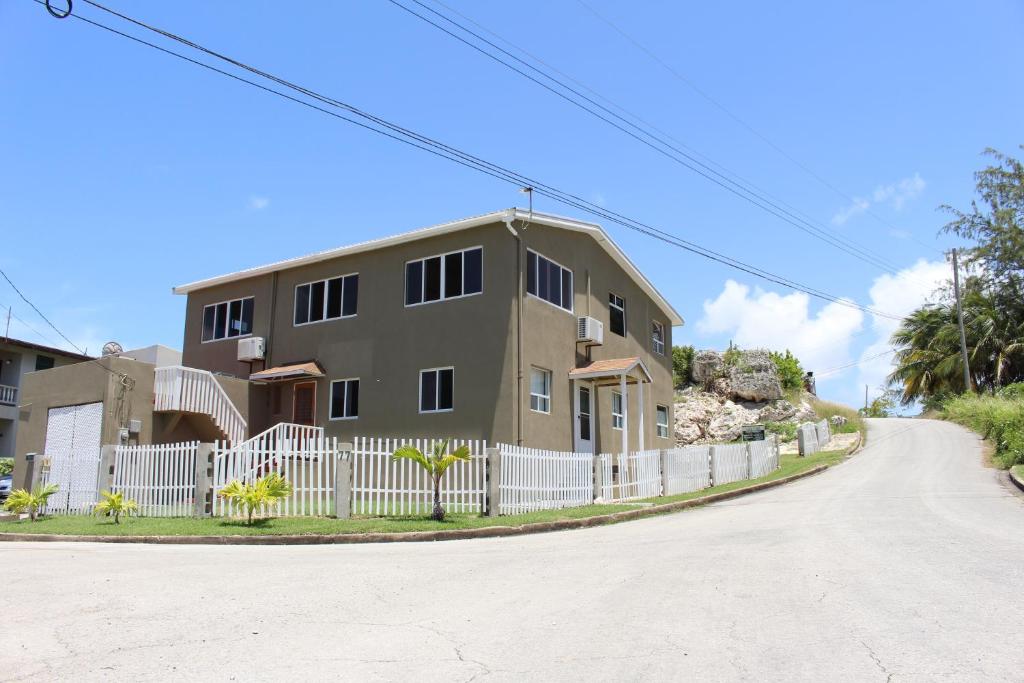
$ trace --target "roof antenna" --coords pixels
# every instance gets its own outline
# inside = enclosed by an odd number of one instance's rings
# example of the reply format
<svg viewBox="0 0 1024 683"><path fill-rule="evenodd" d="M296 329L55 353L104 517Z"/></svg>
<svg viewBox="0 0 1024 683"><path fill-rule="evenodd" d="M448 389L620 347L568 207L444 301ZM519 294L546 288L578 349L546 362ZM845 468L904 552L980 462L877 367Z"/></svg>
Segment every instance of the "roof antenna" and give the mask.
<svg viewBox="0 0 1024 683"><path fill-rule="evenodd" d="M527 186L523 187L519 190L521 194L522 193L527 194L528 198L529 214L529 219L523 227L524 230L532 222L533 206L533 187Z"/></svg>

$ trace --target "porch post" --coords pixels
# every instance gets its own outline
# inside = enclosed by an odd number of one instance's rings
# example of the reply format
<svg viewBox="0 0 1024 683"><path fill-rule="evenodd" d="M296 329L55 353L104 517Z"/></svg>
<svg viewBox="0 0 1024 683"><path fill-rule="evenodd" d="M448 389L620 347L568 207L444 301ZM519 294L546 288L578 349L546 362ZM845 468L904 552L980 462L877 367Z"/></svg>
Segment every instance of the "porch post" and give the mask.
<svg viewBox="0 0 1024 683"><path fill-rule="evenodd" d="M637 377L638 389L638 444L640 452L645 450L645 445L644 388L642 378Z"/></svg>
<svg viewBox="0 0 1024 683"><path fill-rule="evenodd" d="M628 395L627 390L626 373L620 374L620 391L622 398L622 425L621 448L621 452L623 456L628 455Z"/></svg>

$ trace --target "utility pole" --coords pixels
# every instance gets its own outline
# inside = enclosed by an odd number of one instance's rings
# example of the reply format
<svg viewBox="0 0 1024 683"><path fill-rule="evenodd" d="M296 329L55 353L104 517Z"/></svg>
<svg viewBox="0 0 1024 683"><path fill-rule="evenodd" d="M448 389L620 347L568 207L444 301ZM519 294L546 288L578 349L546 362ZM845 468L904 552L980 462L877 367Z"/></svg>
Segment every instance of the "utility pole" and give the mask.
<svg viewBox="0 0 1024 683"><path fill-rule="evenodd" d="M11 307L9 307L6 319L6 326L4 338L6 342L9 340L9 331L11 315Z"/></svg>
<svg viewBox="0 0 1024 683"><path fill-rule="evenodd" d="M964 383L965 391L970 391L971 385L967 350L959 280L957 250L953 247L952 251L953 278L959 331Z"/></svg>
<svg viewBox="0 0 1024 683"><path fill-rule="evenodd" d="M869 387L867 383L865 386L865 398L864 409L866 415L869 407L868 398L868 395Z"/></svg>

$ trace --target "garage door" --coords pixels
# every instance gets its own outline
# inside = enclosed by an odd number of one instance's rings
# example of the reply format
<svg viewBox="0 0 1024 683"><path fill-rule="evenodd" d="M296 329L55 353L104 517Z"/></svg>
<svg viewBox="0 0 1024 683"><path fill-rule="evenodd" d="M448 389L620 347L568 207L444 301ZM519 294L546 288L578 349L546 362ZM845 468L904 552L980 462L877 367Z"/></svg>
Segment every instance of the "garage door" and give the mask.
<svg viewBox="0 0 1024 683"><path fill-rule="evenodd" d="M50 498L47 513L90 513L97 499L97 481L103 410L102 402L88 404L51 408L48 412L44 459L50 465L44 481L59 486L57 493Z"/></svg>

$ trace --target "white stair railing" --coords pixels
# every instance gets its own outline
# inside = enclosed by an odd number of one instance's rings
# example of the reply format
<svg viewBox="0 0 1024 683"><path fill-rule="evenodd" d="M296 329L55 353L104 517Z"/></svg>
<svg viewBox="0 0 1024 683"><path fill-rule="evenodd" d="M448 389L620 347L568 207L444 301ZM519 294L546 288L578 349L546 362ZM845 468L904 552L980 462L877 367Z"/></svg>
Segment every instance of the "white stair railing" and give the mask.
<svg viewBox="0 0 1024 683"><path fill-rule="evenodd" d="M245 439L247 423L214 376L208 371L180 366L169 366L156 369L154 392L155 396L155 410L204 414L210 416L217 427L234 443L239 443Z"/></svg>
<svg viewBox="0 0 1024 683"><path fill-rule="evenodd" d="M6 385L0 385L0 404L13 405L17 405L16 399L17 393L17 387Z"/></svg>

